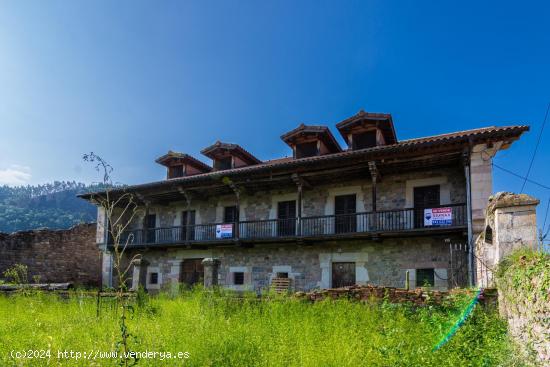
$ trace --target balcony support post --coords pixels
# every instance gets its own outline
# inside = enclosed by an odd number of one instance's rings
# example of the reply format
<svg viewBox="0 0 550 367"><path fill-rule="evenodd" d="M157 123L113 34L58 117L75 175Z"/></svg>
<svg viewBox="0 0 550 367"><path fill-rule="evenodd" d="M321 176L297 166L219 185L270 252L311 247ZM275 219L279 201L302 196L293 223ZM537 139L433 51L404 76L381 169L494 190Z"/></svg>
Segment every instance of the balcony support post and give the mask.
<svg viewBox="0 0 550 367"><path fill-rule="evenodd" d="M190 232L190 211L189 211L191 203L191 195L186 191L180 188L179 191L184 195L186 202L186 204L185 209L187 213L186 217L185 230L185 243L188 244L191 230Z"/></svg>
<svg viewBox="0 0 550 367"><path fill-rule="evenodd" d="M472 202L471 195L471 183L470 160L470 150L463 152L463 160L464 170L466 182L466 206L468 238L468 286L474 286L475 282L473 259L474 244L473 236L472 211L471 206Z"/></svg>
<svg viewBox="0 0 550 367"><path fill-rule="evenodd" d="M292 179L297 187L297 202L296 235L301 237L302 233L302 206L303 190L304 186L312 187L305 179L301 177L297 174L293 174Z"/></svg>
<svg viewBox="0 0 550 367"><path fill-rule="evenodd" d="M377 183L379 179L380 175L375 161L368 161L368 165L372 180L372 202L373 224L373 229L378 230L377 203Z"/></svg>
<svg viewBox="0 0 550 367"><path fill-rule="evenodd" d="M146 201L145 204L144 219L143 217L142 226L141 243L145 244L146 242L147 244L147 230L148 232L147 223L147 219L149 215L149 206L150 208L149 202Z"/></svg>
<svg viewBox="0 0 550 367"><path fill-rule="evenodd" d="M234 193L236 197L236 204L237 220L234 224L235 240L238 241L240 237L240 199L241 189L232 181L228 177L224 177L223 180L224 183L229 186Z"/></svg>

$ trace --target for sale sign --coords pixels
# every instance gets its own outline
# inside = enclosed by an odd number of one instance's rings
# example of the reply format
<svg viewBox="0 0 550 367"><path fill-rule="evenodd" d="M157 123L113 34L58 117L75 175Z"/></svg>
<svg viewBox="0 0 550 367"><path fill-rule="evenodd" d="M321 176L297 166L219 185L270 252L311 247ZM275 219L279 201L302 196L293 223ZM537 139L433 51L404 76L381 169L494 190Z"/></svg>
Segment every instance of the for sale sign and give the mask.
<svg viewBox="0 0 550 367"><path fill-rule="evenodd" d="M216 225L216 238L220 239L223 238L232 238L233 236L233 224L218 224L220 225Z"/></svg>
<svg viewBox="0 0 550 367"><path fill-rule="evenodd" d="M452 225L452 208L448 207L441 208L434 208L424 209L424 226L447 226Z"/></svg>

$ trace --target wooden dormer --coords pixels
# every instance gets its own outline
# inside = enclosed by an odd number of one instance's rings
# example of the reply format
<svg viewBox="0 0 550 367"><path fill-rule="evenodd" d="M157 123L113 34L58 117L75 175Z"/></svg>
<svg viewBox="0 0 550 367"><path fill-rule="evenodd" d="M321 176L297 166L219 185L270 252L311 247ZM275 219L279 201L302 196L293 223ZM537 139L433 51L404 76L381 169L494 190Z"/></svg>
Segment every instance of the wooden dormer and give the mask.
<svg viewBox="0 0 550 367"><path fill-rule="evenodd" d="M201 153L213 160L213 166L216 171L242 167L263 163L260 160L253 156L253 155L237 144L224 143L217 141L216 143L202 150Z"/></svg>
<svg viewBox="0 0 550 367"><path fill-rule="evenodd" d="M167 179L189 176L210 172L212 168L204 163L187 154L170 151L168 153L158 158L155 162L167 167Z"/></svg>
<svg viewBox="0 0 550 367"><path fill-rule="evenodd" d="M323 155L333 153L341 152L342 150L340 146L327 126L308 125L300 124L301 125L289 132L281 136L281 139L293 149L293 157L297 159L306 157Z"/></svg>
<svg viewBox="0 0 550 367"><path fill-rule="evenodd" d="M397 144L397 138L395 132L391 114L379 113L369 113L362 110L359 113L337 124L337 128L348 145L349 149L356 150L370 148L377 146Z"/></svg>

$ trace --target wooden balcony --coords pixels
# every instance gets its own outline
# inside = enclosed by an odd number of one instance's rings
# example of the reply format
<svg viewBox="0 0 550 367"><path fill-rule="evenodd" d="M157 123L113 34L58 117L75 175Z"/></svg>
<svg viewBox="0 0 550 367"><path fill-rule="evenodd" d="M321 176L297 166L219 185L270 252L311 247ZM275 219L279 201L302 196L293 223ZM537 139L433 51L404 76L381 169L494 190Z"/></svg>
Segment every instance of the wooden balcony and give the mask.
<svg viewBox="0 0 550 367"><path fill-rule="evenodd" d="M199 224L184 226L143 229L125 232L121 237L121 245L127 242L130 247L169 246L237 242L245 243L296 240L305 240L341 238L395 236L464 230L467 226L466 204L453 204L430 209L446 209L447 215L444 222L437 222L431 225L426 225L424 218L426 214L424 209L407 209L357 213L341 215L331 215L285 219L277 219L246 221L242 221L235 223L219 223Z"/></svg>

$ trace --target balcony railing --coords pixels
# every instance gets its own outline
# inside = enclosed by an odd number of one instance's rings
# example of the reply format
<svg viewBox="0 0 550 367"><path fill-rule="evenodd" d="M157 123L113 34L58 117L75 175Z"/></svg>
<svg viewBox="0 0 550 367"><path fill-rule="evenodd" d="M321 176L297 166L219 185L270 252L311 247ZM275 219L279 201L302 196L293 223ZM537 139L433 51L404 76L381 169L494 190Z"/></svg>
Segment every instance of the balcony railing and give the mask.
<svg viewBox="0 0 550 367"><path fill-rule="evenodd" d="M124 232L119 243L124 244L128 240L129 245L181 243L210 242L235 239L246 240L266 240L280 238L306 238L336 236L346 236L357 234L402 232L434 229L463 227L467 225L466 204L453 204L430 209L434 212L414 208L397 210L358 213L339 215L330 215L298 218L243 221L236 223L222 223L200 224L185 226L133 230ZM432 217L435 213L437 218Z"/></svg>

